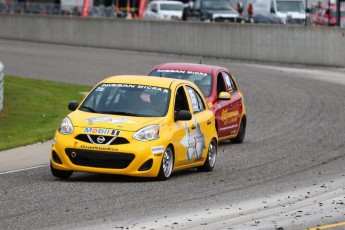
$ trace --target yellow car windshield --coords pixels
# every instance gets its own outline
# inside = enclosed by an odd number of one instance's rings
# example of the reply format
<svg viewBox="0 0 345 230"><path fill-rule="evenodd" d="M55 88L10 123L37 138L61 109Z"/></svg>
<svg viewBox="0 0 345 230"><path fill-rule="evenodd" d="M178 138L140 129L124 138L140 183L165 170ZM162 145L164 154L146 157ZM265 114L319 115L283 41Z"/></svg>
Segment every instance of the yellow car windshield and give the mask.
<svg viewBox="0 0 345 230"><path fill-rule="evenodd" d="M80 110L89 112L105 114L125 115L129 116L152 117L158 117L165 116L167 111L170 94L170 89L155 86L131 84L110 84L102 83L96 87L87 97L81 106Z"/></svg>

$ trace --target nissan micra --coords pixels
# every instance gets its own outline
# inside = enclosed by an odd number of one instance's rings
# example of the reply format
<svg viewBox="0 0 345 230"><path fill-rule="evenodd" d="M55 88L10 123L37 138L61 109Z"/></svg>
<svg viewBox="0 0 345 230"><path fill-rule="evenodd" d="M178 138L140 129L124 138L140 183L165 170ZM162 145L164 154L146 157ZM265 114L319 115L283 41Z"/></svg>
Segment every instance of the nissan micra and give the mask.
<svg viewBox="0 0 345 230"><path fill-rule="evenodd" d="M72 112L64 118L54 137L51 153L51 172L56 178L68 179L74 171L97 173L114 174L143 177L154 177L165 181L175 171L191 168L196 168L201 171L212 171L216 161L218 142L214 115L209 109L198 87L189 81L175 79L127 75L108 77L96 85L80 104L76 102L70 102L68 107Z"/></svg>
<svg viewBox="0 0 345 230"><path fill-rule="evenodd" d="M216 122L216 127L218 134L219 141L224 141L229 140L233 143L241 143L244 141L246 130L247 118L243 93L241 92L233 74L227 69L223 67L211 65L188 63L164 63L153 68L148 75L162 77L188 80L194 83L200 88L211 111L215 114Z"/></svg>

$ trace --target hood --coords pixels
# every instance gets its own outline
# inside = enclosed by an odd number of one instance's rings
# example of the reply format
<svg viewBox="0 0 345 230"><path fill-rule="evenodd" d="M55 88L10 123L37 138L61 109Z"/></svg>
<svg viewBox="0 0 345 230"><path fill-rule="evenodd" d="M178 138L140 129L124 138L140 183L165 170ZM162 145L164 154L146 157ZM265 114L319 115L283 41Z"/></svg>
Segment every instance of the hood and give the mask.
<svg viewBox="0 0 345 230"><path fill-rule="evenodd" d="M106 129L113 129L125 131L134 132L148 125L155 124L159 124L164 119L161 117L140 117L116 115L105 114L101 114L85 112L77 110L73 112L68 115L74 127L87 128L92 128L94 127Z"/></svg>
<svg viewBox="0 0 345 230"><path fill-rule="evenodd" d="M291 11L289 12L277 12L277 16L281 18L287 18L289 17L293 19L306 19L306 14L302 12L295 12Z"/></svg>
<svg viewBox="0 0 345 230"><path fill-rule="evenodd" d="M203 9L204 13L208 14L213 15L214 18L216 14L217 17L238 17L239 15L236 11L222 10L204 10Z"/></svg>
<svg viewBox="0 0 345 230"><path fill-rule="evenodd" d="M174 11L170 10L164 11L162 10L160 14L160 18L163 19L181 19L182 17L182 11Z"/></svg>

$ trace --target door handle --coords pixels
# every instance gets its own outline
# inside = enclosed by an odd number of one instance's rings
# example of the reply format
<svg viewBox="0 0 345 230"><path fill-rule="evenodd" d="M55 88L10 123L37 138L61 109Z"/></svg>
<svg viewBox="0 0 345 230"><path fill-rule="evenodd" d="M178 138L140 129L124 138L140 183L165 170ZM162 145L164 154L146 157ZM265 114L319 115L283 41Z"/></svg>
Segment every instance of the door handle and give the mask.
<svg viewBox="0 0 345 230"><path fill-rule="evenodd" d="M230 105L227 107L232 108L232 104L228 104Z"/></svg>
<svg viewBox="0 0 345 230"><path fill-rule="evenodd" d="M207 122L207 125L210 125L212 123L209 119Z"/></svg>
<svg viewBox="0 0 345 230"><path fill-rule="evenodd" d="M191 129L196 129L196 126L193 124L191 127Z"/></svg>

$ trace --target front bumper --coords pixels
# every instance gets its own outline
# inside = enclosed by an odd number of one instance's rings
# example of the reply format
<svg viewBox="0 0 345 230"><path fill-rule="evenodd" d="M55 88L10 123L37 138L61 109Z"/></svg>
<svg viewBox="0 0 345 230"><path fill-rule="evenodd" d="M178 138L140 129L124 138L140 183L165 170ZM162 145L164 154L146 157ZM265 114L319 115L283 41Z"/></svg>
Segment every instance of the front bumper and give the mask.
<svg viewBox="0 0 345 230"><path fill-rule="evenodd" d="M57 132L51 150L51 159L52 167L59 170L64 170L85 172L100 173L126 175L131 176L156 177L160 169L163 154L165 147L159 139L154 141L142 142L132 139L127 143L111 145L102 145L84 142L75 139L73 134L67 135L63 135ZM131 138L130 134L127 139Z"/></svg>

